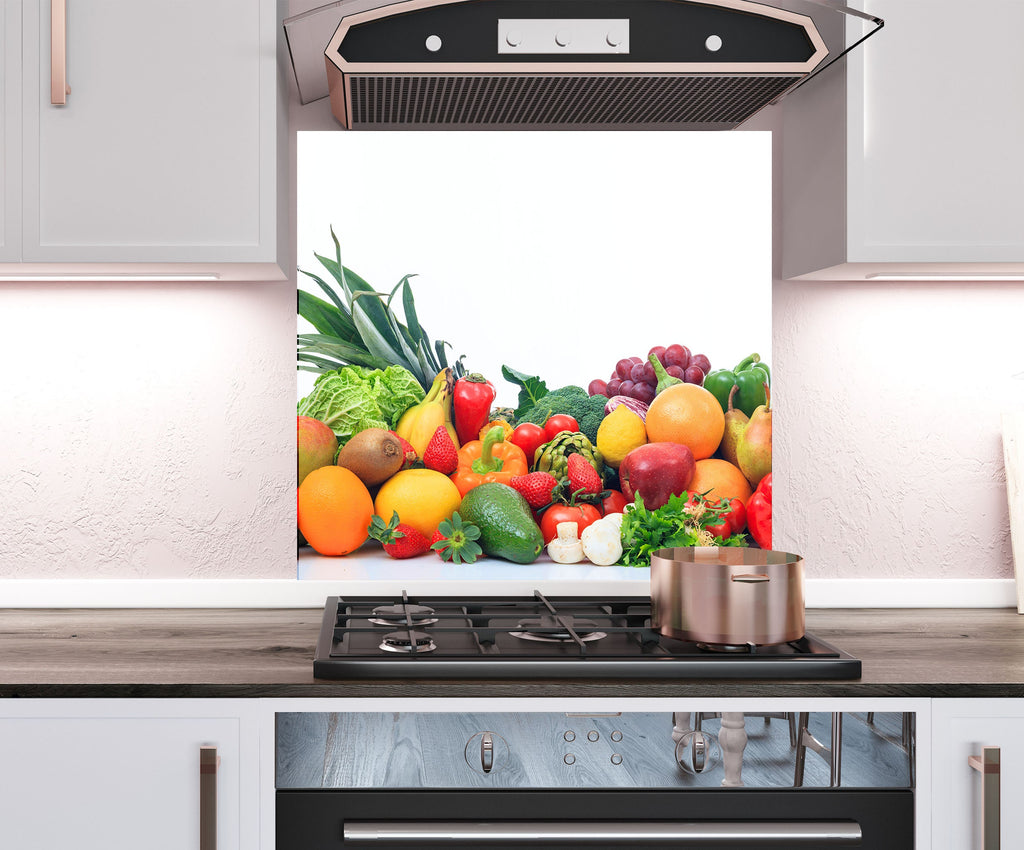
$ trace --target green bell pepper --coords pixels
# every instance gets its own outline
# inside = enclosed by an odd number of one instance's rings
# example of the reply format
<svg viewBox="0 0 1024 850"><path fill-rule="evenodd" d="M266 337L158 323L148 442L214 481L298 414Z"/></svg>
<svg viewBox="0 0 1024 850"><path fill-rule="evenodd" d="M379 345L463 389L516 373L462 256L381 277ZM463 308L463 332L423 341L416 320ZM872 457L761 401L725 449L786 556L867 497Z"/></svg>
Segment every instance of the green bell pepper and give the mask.
<svg viewBox="0 0 1024 850"><path fill-rule="evenodd" d="M729 396L733 386L737 386L737 392L734 398L734 409L742 410L749 418L757 407L766 403L765 383L770 385L770 371L768 365L761 362L758 354L754 353L742 361L732 370L721 369L710 372L706 377L703 384L718 400L724 413L728 408Z"/></svg>

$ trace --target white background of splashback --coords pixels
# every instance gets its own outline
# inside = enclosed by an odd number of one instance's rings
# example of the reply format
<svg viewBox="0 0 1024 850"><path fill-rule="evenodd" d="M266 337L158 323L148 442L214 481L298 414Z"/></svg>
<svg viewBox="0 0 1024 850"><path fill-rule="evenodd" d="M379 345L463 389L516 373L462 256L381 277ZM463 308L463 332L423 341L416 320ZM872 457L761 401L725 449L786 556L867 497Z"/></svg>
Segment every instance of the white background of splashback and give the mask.
<svg viewBox="0 0 1024 850"><path fill-rule="evenodd" d="M456 347L448 355L466 354L467 367L489 376L499 393L498 401L515 407L518 389L501 378L501 364L544 378L550 388L608 378L620 357L645 356L651 345L680 343L709 356L713 368L731 367L753 351L771 359L771 133L541 132L429 132L385 133L303 132L298 137L298 267L325 276L313 253L335 257L328 226L339 236L342 262L380 290L388 291L407 273L418 273L411 281L421 322L433 339L445 338ZM316 283L302 274L298 285L324 297ZM299 395L308 393L314 376L300 373Z"/></svg>

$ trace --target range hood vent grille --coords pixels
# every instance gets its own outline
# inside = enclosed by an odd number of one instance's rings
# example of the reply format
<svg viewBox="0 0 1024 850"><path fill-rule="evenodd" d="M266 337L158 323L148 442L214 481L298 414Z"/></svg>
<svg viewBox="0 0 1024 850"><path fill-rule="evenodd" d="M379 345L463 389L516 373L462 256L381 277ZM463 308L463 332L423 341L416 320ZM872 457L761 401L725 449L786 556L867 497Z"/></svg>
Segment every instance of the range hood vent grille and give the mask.
<svg viewBox="0 0 1024 850"><path fill-rule="evenodd" d="M738 124L800 80L802 75L671 75L667 76L583 75L403 75L349 74L347 95L352 127L439 126L528 126L664 125L691 124L711 127Z"/></svg>

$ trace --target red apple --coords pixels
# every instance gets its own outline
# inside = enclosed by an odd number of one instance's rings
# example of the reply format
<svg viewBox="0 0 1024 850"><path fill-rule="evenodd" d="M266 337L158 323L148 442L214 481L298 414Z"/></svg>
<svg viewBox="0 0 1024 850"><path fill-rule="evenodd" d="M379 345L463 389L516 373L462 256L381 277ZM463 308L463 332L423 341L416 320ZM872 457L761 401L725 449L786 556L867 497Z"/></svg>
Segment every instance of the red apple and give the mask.
<svg viewBox="0 0 1024 850"><path fill-rule="evenodd" d="M632 502L639 491L646 508L653 510L665 505L672 494L681 495L687 490L695 472L695 461L691 450L684 445L672 442L653 442L638 447L629 452L622 461L618 470L622 492Z"/></svg>

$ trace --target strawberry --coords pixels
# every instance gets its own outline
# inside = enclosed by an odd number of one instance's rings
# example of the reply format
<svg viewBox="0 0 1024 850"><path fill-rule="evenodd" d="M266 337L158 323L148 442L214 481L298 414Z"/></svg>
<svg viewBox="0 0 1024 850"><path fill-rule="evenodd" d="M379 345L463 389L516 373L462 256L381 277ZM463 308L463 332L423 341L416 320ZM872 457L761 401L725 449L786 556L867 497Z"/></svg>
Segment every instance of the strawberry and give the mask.
<svg viewBox="0 0 1024 850"><path fill-rule="evenodd" d="M602 481L600 476L591 464L582 455L577 453L569 456L567 462L567 474L570 491L575 493L581 491L586 494L596 494L602 492Z"/></svg>
<svg viewBox="0 0 1024 850"><path fill-rule="evenodd" d="M456 511L449 520L442 521L433 536L430 548L434 550L445 561L451 561L456 564L465 563L474 563L478 558L484 556L479 542L480 530L476 525L462 522L460 514Z"/></svg>
<svg viewBox="0 0 1024 850"><path fill-rule="evenodd" d="M444 426L438 426L426 448L423 455L423 463L426 468L448 475L454 473L458 467L457 449L451 437Z"/></svg>
<svg viewBox="0 0 1024 850"><path fill-rule="evenodd" d="M548 472L538 471L522 475L512 477L508 483L524 497L531 508L536 509L544 507L552 502L552 491L559 481Z"/></svg>
<svg viewBox="0 0 1024 850"><path fill-rule="evenodd" d="M400 559L415 557L423 554L429 551L431 544L420 531L407 524L400 522L397 512L393 512L391 520L387 524L379 515L373 515L368 530L368 535L382 543L384 551L393 558Z"/></svg>
<svg viewBox="0 0 1024 850"><path fill-rule="evenodd" d="M411 468L417 459L417 453L411 444L392 430L390 433L398 439L404 452L404 460L401 469L406 469Z"/></svg>

